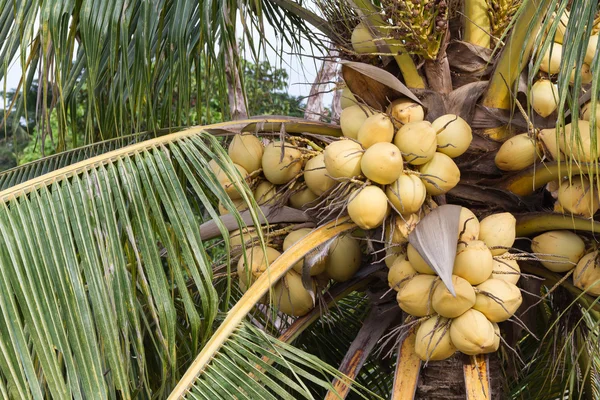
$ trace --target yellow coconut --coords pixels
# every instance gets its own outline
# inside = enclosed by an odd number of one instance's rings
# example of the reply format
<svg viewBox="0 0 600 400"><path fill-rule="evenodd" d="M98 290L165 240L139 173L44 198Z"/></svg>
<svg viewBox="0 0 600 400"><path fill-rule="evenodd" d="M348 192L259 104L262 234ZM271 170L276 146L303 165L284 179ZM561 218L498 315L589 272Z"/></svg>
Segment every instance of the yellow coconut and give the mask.
<svg viewBox="0 0 600 400"><path fill-rule="evenodd" d="M457 349L463 353L469 355L474 355L481 354L493 346L496 339L493 324L480 312L474 309L470 309L457 318L453 319L450 328L450 337L452 342Z"/></svg>
<svg viewBox="0 0 600 400"><path fill-rule="evenodd" d="M386 187L386 194L389 200L397 211L403 214L414 213L418 211L424 203L426 196L426 191L425 186L419 177L415 175L411 175L402 173L395 182Z"/></svg>
<svg viewBox="0 0 600 400"><path fill-rule="evenodd" d="M591 184L588 178L581 176L573 176L571 183L567 179L561 182L558 191L558 200L563 208L568 212L589 218L595 214L599 207L598 192L596 185L592 190Z"/></svg>
<svg viewBox="0 0 600 400"><path fill-rule="evenodd" d="M353 48L356 53L363 54L377 53L378 49L376 45L369 29L366 25L361 22L354 29L351 36L351 43Z"/></svg>
<svg viewBox="0 0 600 400"><path fill-rule="evenodd" d="M289 199L289 203L292 208L301 209L307 208L316 205L318 197L317 195L313 193L310 189L306 188L291 195Z"/></svg>
<svg viewBox="0 0 600 400"><path fill-rule="evenodd" d="M230 233L230 245L232 248L237 247L241 247L243 240L247 247L251 243L258 242L258 234L255 228L243 228L243 230L236 230Z"/></svg>
<svg viewBox="0 0 600 400"><path fill-rule="evenodd" d="M385 234L386 243L400 245L408 242L408 235L412 232L419 222L420 218L418 214L412 213L414 214L397 215L393 217L391 221L386 225Z"/></svg>
<svg viewBox="0 0 600 400"><path fill-rule="evenodd" d="M399 177L403 170L403 160L399 149L393 143L381 142L373 145L366 150L361 160L361 169L363 174L371 181L384 185L391 184Z"/></svg>
<svg viewBox="0 0 600 400"><path fill-rule="evenodd" d="M497 214L493 214L480 221L480 227L479 240L483 241L491 250L492 255L497 256L505 253L509 248L513 246L516 236L516 219L511 213L499 213Z"/></svg>
<svg viewBox="0 0 600 400"><path fill-rule="evenodd" d="M556 74L560 71L560 67L562 56L562 45L557 43L552 43L546 51L543 56L539 69L550 74Z"/></svg>
<svg viewBox="0 0 600 400"><path fill-rule="evenodd" d="M232 199L240 199L241 196L238 190L232 182L233 176L236 172L231 171L231 177L218 165L216 161L212 160L208 163L211 170L212 170L221 186L223 187L228 195ZM240 180L244 179L248 176L248 172L240 165L236 164L233 164L237 170L240 176Z"/></svg>
<svg viewBox="0 0 600 400"><path fill-rule="evenodd" d="M409 243L407 247L407 257L409 261L410 261L412 265L419 273L424 274L435 275L435 272L429 265L421 256L417 250L413 245Z"/></svg>
<svg viewBox="0 0 600 400"><path fill-rule="evenodd" d="M503 280L509 283L516 285L520 278L520 273L521 271L517 261L515 260L499 258L494 258L492 278L495 279Z"/></svg>
<svg viewBox="0 0 600 400"><path fill-rule="evenodd" d="M302 316L306 314L314 308L313 298L309 292L303 287L301 275L293 271L289 271L278 283L274 285L272 293L272 300L273 304L279 311L291 316ZM311 285L314 293L317 289L314 280Z"/></svg>
<svg viewBox="0 0 600 400"><path fill-rule="evenodd" d="M555 33L554 40L552 40L556 43L562 44L568 23L569 19L569 12L565 10L562 14ZM552 20L551 25L555 22L557 15L556 13L552 13Z"/></svg>
<svg viewBox="0 0 600 400"><path fill-rule="evenodd" d="M591 102L587 102L583 107L581 112L582 114L581 118L587 121L591 121L592 111L592 107ZM600 101L598 101L595 110L596 120L596 124L600 126Z"/></svg>
<svg viewBox="0 0 600 400"><path fill-rule="evenodd" d="M419 121L406 124L399 129L394 138L394 143L401 151L405 160L412 165L422 165L428 162L433 158L437 148L437 136L436 131L428 121Z"/></svg>
<svg viewBox="0 0 600 400"><path fill-rule="evenodd" d="M475 304L476 297L474 289L468 281L454 274L451 279L457 296L451 294L443 282L438 281L432 295L432 306L434 311L441 316L448 318L455 318L461 315L469 309Z"/></svg>
<svg viewBox="0 0 600 400"><path fill-rule="evenodd" d="M494 341L490 346L485 348L482 353L485 354L492 353L496 352L499 348L501 340L501 336L500 329L498 324L492 321L492 325L494 329Z"/></svg>
<svg viewBox="0 0 600 400"><path fill-rule="evenodd" d="M361 174L361 161L363 154L363 150L360 144L350 140L338 140L327 145L324 151L324 162L328 175L334 178L339 178L343 177L350 178Z"/></svg>
<svg viewBox="0 0 600 400"><path fill-rule="evenodd" d="M343 135L348 138L357 139L359 129L363 124L369 116L374 114L365 106L356 104L343 109L340 115L340 126L342 130Z"/></svg>
<svg viewBox="0 0 600 400"><path fill-rule="evenodd" d="M558 144L561 151L568 157L580 162L591 162L597 159L600 155L600 140L597 141L594 147L593 143L592 134L590 123L584 120L577 120L577 127L572 123L566 125L563 132L559 131L560 135ZM596 130L596 137L600 139L600 125L599 123Z"/></svg>
<svg viewBox="0 0 600 400"><path fill-rule="evenodd" d="M423 322L419 326L416 332L415 347L415 352L420 359L424 361L437 361L446 359L450 357L456 352L456 348L452 343L450 337L450 321L444 317L434 316Z"/></svg>
<svg viewBox="0 0 600 400"><path fill-rule="evenodd" d="M543 129L539 131L538 135L538 139L543 143L544 153L546 156L550 156L551 160L557 160L559 156L560 151L556 135L556 129L552 128L550 129ZM561 160L565 160L565 156L560 154Z"/></svg>
<svg viewBox="0 0 600 400"><path fill-rule="evenodd" d="M493 259L492 254L484 242L478 240L466 242L458 244L453 270L453 274L465 279L472 285L476 285L481 283L488 279L491 275L493 270Z"/></svg>
<svg viewBox="0 0 600 400"><path fill-rule="evenodd" d="M577 71L577 66L573 67L570 77L570 81L569 79L570 84L574 84L577 76L581 76L581 84L588 84L592 82L593 78L591 67L587 64L583 63L579 71Z"/></svg>
<svg viewBox="0 0 600 400"><path fill-rule="evenodd" d="M386 114L380 113L376 113L366 119L360 128L357 134L357 141L366 149L367 149L377 143L385 142L390 143L392 142L394 135L394 127L390 119Z"/></svg>
<svg viewBox="0 0 600 400"><path fill-rule="evenodd" d="M386 247L385 253L384 262L389 269L396 260L400 260L407 259L406 252L406 246L398 245L394 245Z"/></svg>
<svg viewBox="0 0 600 400"><path fill-rule="evenodd" d="M424 120L424 110L422 106L409 100L410 99L402 98L395 100L389 105L387 109L387 113L392 116L392 121L401 125L407 124L413 122L418 122Z"/></svg>
<svg viewBox="0 0 600 400"><path fill-rule="evenodd" d="M479 221L473 212L471 212L468 208L462 207L460 213L459 226L458 230L459 236L458 240L466 242L467 241L473 241L479 239L479 229L480 231Z"/></svg>
<svg viewBox="0 0 600 400"><path fill-rule="evenodd" d="M535 142L527 133L514 136L502 144L495 157L495 163L498 168L504 171L516 171L524 169L534 164L536 160L540 159L540 154Z"/></svg>
<svg viewBox="0 0 600 400"><path fill-rule="evenodd" d="M341 94L340 101L340 105L342 110L343 110L358 103L357 99L348 87L344 87Z"/></svg>
<svg viewBox="0 0 600 400"><path fill-rule="evenodd" d="M412 266L408 260L404 259L396 259L396 260L389 269L388 274L388 281L389 287L397 291L399 291L402 285L408 281L409 279L418 274L418 273Z"/></svg>
<svg viewBox="0 0 600 400"><path fill-rule="evenodd" d="M546 79L541 79L533 84L531 91L532 98L531 99L531 103L534 110L542 117L547 117L555 111L558 105L558 90L557 85Z"/></svg>
<svg viewBox="0 0 600 400"><path fill-rule="evenodd" d="M532 251L534 252L542 264L548 269L555 272L565 272L574 268L585 252L585 244L581 238L573 232L564 230L558 231L549 231L535 237L531 244Z"/></svg>
<svg viewBox="0 0 600 400"><path fill-rule="evenodd" d="M236 210L241 212L249 208L248 207L248 206L244 199L234 199L236 200L231 200ZM224 215L229 214L229 210L220 202L219 202L218 206L218 210L220 214L220 215Z"/></svg>
<svg viewBox="0 0 600 400"><path fill-rule="evenodd" d="M262 141L257 137L250 133L244 133L240 134L236 134L233 138L228 149L228 153L233 162L243 167L250 174L261 168L261 165L264 148Z"/></svg>
<svg viewBox="0 0 600 400"><path fill-rule="evenodd" d="M573 279L574 285L583 290L587 293L593 296L600 296L600 266L598 263L598 251L595 251L586 255L580 260L573 273Z"/></svg>
<svg viewBox="0 0 600 400"><path fill-rule="evenodd" d="M344 282L352 278L361 265L362 255L359 241L350 235L344 235L336 238L329 249L329 254L327 258L326 271L328 276L338 282Z"/></svg>
<svg viewBox="0 0 600 400"><path fill-rule="evenodd" d="M283 150L281 141L275 141L266 146L262 159L263 172L268 181L276 185L288 183L302 171L302 153L297 149L288 143L284 143Z"/></svg>
<svg viewBox="0 0 600 400"><path fill-rule="evenodd" d="M515 285L502 280L494 279L490 279L477 286L476 302L473 308L483 313L490 322L501 322L510 318L516 311L522 303L522 297L519 288Z"/></svg>
<svg viewBox="0 0 600 400"><path fill-rule="evenodd" d="M306 164L304 171L304 180L309 189L314 193L319 196L321 195L333 187L337 182L329 176L325 167L324 154L322 153L310 159Z"/></svg>
<svg viewBox="0 0 600 400"><path fill-rule="evenodd" d="M584 62L589 65L592 65L592 62L597 50L598 44L598 35L594 35L590 37L587 48L585 57Z"/></svg>
<svg viewBox="0 0 600 400"><path fill-rule="evenodd" d="M376 186L368 186L361 189L358 189L350 195L347 208L349 216L356 225L363 229L372 229L381 225L387 215L389 208L387 198L383 190Z"/></svg>
<svg viewBox="0 0 600 400"><path fill-rule="evenodd" d="M261 181L257 186L254 191L254 197L258 205L260 205L273 203L275 197L277 192L277 188L269 181Z"/></svg>
<svg viewBox="0 0 600 400"><path fill-rule="evenodd" d="M421 178L426 188L427 193L433 196L438 195L445 194L457 185L460 180L460 171L458 167L450 157L442 153L436 152L431 160L425 164L420 166L419 170L421 174Z"/></svg>
<svg viewBox="0 0 600 400"><path fill-rule="evenodd" d="M313 231L309 228L301 228L296 230L291 231L285 238L283 242L283 252L287 251L291 246L307 235ZM310 275L312 276L320 274L325 271L326 263L326 258L324 258L318 262L311 267L310 271ZM293 265L293 270L301 274L303 269L304 264L304 260L301 260Z"/></svg>
<svg viewBox="0 0 600 400"><path fill-rule="evenodd" d="M437 118L432 124L433 129L437 132L437 151L445 154L452 158L455 158L463 154L468 148L472 140L472 130L465 120L458 116L453 114L447 114Z"/></svg>
<svg viewBox="0 0 600 400"><path fill-rule="evenodd" d="M240 279L247 286L255 281L281 253L275 249L270 247L266 247L266 252L264 252L261 246L256 246L246 249L245 256L240 257L237 266L237 272Z"/></svg>
<svg viewBox="0 0 600 400"><path fill-rule="evenodd" d="M404 283L397 294L397 300L400 308L409 314L417 317L421 317L432 314L433 310L431 306L431 295L436 281L439 277L431 275L419 274L411 278Z"/></svg>

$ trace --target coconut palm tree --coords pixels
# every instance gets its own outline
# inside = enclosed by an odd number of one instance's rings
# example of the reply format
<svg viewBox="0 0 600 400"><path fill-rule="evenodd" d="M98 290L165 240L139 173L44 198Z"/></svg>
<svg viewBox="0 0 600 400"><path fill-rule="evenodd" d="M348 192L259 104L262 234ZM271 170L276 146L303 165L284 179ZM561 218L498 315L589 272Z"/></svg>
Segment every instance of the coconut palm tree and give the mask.
<svg viewBox="0 0 600 400"><path fill-rule="evenodd" d="M299 1L62 2L4 1L1 8L0 47L5 61L17 54L24 72L20 91L26 93L38 70L43 98L52 93L53 102L40 106L40 119L55 109L63 133L72 119L77 90L86 85L86 145L0 174L0 390L3 398L395 398L597 398L599 391L599 310L595 276L598 149L595 110L600 79L600 56L588 45L598 28L598 3L551 0L497 1L316 1L309 6ZM460 173L460 180L441 179L404 150L399 164L413 184L428 187L412 216L399 214L404 202L387 212L387 196L381 222L371 224L372 214L359 219L350 206L360 193L384 191L365 167L349 178L339 176L317 196L309 186L306 165L341 143L362 156L366 142L339 139L349 135L342 113L342 126L287 117L266 116L189 128L204 111L199 100L191 113L192 92L218 90L223 100L245 88L237 47L236 22L254 49L269 45L260 35L267 20L292 44L300 47L303 37L320 46L325 37L341 59L345 102L391 126L392 134L410 123L381 115L393 100L421 112L428 123L453 114L433 135L437 155L438 135L461 117L474 133L463 153L444 165ZM460 289L452 277L458 239L468 248L468 223L480 218L482 249L490 261L517 262L521 305L509 322L503 320L480 351L467 355L456 333L479 332L479 324L458 323L460 315L443 320L433 315L427 288L416 297L426 299L424 313L410 312L402 299L415 276L436 284L432 296ZM500 225L483 222L503 213L515 214L512 241L498 244L482 233ZM261 148L258 169L240 167L239 142L244 149ZM394 282L395 258L423 270ZM537 100L540 77L557 84L542 107ZM476 292L482 302L493 300L506 311L509 303L480 286ZM215 80L193 87L190 74L208 70ZM286 147L264 146L257 138L286 140ZM308 233L294 243L286 237L304 227ZM257 196L258 185L267 184L271 198ZM348 237L357 247L334 253ZM491 310L477 311L491 328ZM376 211L374 196L360 210ZM14 102L17 109L28 102L24 94ZM560 236L561 241L535 235L546 232ZM294 160L278 170L285 157L290 153ZM460 224L464 209L474 214ZM291 175L283 181L270 174ZM327 271L311 277L318 267Z"/></svg>

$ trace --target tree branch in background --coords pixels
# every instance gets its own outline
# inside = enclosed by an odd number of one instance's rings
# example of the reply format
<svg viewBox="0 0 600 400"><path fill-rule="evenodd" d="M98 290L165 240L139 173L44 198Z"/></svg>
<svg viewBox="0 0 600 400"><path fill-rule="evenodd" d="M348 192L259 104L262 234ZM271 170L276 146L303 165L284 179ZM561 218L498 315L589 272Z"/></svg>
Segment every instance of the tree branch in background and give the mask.
<svg viewBox="0 0 600 400"><path fill-rule="evenodd" d="M244 93L240 79L237 62L238 58L237 46L230 46L225 53L225 67L229 105L231 117L233 120L246 119L248 118L248 113L246 105Z"/></svg>
<svg viewBox="0 0 600 400"><path fill-rule="evenodd" d="M323 101L323 96L328 84L333 81L337 74L339 67L336 61L339 53L331 47L329 52L328 57L324 60L312 86L307 102L305 110L304 117L309 120L319 121L324 112Z"/></svg>

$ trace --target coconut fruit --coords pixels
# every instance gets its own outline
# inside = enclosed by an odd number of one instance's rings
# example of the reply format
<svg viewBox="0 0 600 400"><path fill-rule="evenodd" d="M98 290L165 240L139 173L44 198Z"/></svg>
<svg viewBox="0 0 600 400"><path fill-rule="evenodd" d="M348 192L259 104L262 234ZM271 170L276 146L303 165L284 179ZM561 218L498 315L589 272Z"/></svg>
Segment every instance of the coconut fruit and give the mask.
<svg viewBox="0 0 600 400"><path fill-rule="evenodd" d="M461 210L459 220L459 227L458 231L459 235L458 240L464 242L477 240L479 237L479 221L473 212L471 212L468 208L462 207Z"/></svg>
<svg viewBox="0 0 600 400"><path fill-rule="evenodd" d="M309 292L303 286L301 275L293 271L289 271L278 283L273 286L272 297L272 301L274 305L279 311L291 316L302 316L306 314L314 308L313 298ZM317 289L314 280L311 287L314 293Z"/></svg>
<svg viewBox="0 0 600 400"><path fill-rule="evenodd" d="M516 236L516 219L511 213L497 213L489 216L480 221L480 227L479 240L483 241L491 251L492 255L497 256L505 253L509 248L513 246Z"/></svg>
<svg viewBox="0 0 600 400"><path fill-rule="evenodd" d="M422 106L409 100L410 99L401 98L396 100L395 100L389 105L387 109L387 113L392 116L392 120L395 124L397 122L402 125L414 122L424 121L424 110Z"/></svg>
<svg viewBox="0 0 600 400"><path fill-rule="evenodd" d="M589 218L595 214L599 207L598 192L596 187L592 188L589 179L582 176L572 178L571 182L566 179L560 183L558 193L558 200L563 208L568 212Z"/></svg>
<svg viewBox="0 0 600 400"><path fill-rule="evenodd" d="M247 209L248 209L248 205L244 199L234 199L236 200L231 200L236 210L241 212ZM229 214L229 211L220 201L218 205L218 210L220 214L220 215L224 215Z"/></svg>
<svg viewBox="0 0 600 400"><path fill-rule="evenodd" d="M421 323L416 331L415 346L415 352L420 359L424 361L437 361L446 359L452 356L457 351L450 338L450 321L444 317L434 316Z"/></svg>
<svg viewBox="0 0 600 400"><path fill-rule="evenodd" d="M419 121L406 124L399 129L394 138L394 143L401 151L405 159L409 164L416 165L422 165L432 160L437 148L437 137L436 132L429 121Z"/></svg>
<svg viewBox="0 0 600 400"><path fill-rule="evenodd" d="M558 90L557 85L546 79L541 79L533 84L531 91L532 99L531 101L533 109L542 117L547 117L555 111L558 105Z"/></svg>
<svg viewBox="0 0 600 400"><path fill-rule="evenodd" d="M397 179L390 185L386 189L386 194L389 200L397 211L403 214L416 212L420 209L424 202L427 194L425 186L418 176L401 173Z"/></svg>
<svg viewBox="0 0 600 400"><path fill-rule="evenodd" d="M560 132L558 144L561 151L568 157L580 162L591 162L597 159L600 155L600 140L597 141L594 147L592 143L592 133L590 123L584 120L577 120L577 127L572 123L565 125L564 132ZM596 137L600 137L599 132L600 123L596 130Z"/></svg>
<svg viewBox="0 0 600 400"><path fill-rule="evenodd" d="M577 71L577 66L573 67L569 80L570 84L574 84L577 76L581 76L581 84L588 84L592 82L593 78L593 77L590 66L589 65L584 63L581 67L579 71Z"/></svg>
<svg viewBox="0 0 600 400"><path fill-rule="evenodd" d="M520 278L520 274L521 270L516 260L507 259L499 258L494 258L493 265L493 269L492 278L502 280L512 284L516 285Z"/></svg>
<svg viewBox="0 0 600 400"><path fill-rule="evenodd" d="M304 171L304 180L309 189L315 194L320 196L338 183L328 175L325 167L324 154L322 153L312 158L306 163Z"/></svg>
<svg viewBox="0 0 600 400"><path fill-rule="evenodd" d="M573 279L574 285L583 290L587 293L593 296L600 296L600 266L598 263L598 251L595 251L586 255L580 260L573 273Z"/></svg>
<svg viewBox="0 0 600 400"><path fill-rule="evenodd" d="M240 134L236 134L233 138L228 149L228 153L233 162L241 166L250 174L261 168L262 159L264 148L262 141L257 137L250 133L244 133Z"/></svg>
<svg viewBox="0 0 600 400"><path fill-rule="evenodd" d="M254 197L258 205L268 204L272 203L277 193L277 189L271 182L267 181L261 181L257 186L254 191Z"/></svg>
<svg viewBox="0 0 600 400"><path fill-rule="evenodd" d="M556 30L555 35L553 41L556 43L562 44L568 23L569 19L569 13L565 10L562 14ZM552 15L552 20L551 24L553 24L557 16L555 12Z"/></svg>
<svg viewBox="0 0 600 400"><path fill-rule="evenodd" d="M388 246L385 250L384 262L389 269L397 259L407 259L406 252L406 247L399 245L391 245L393 246Z"/></svg>
<svg viewBox="0 0 600 400"><path fill-rule="evenodd" d="M367 149L377 143L384 142L391 143L394 136L394 127L390 119L386 114L380 113L375 113L366 119L358 131L356 139L365 149Z"/></svg>
<svg viewBox="0 0 600 400"><path fill-rule="evenodd" d="M591 121L592 111L592 106L590 101L583 106L582 111L582 117L581 115L582 120ZM597 102L595 110L596 120L596 124L600 126L600 102Z"/></svg>
<svg viewBox="0 0 600 400"><path fill-rule="evenodd" d="M266 146L262 159L263 172L268 181L276 185L288 183L302 171L302 153L290 144L284 142L283 150L281 141L275 141Z"/></svg>
<svg viewBox="0 0 600 400"><path fill-rule="evenodd" d="M585 252L585 244L581 238L573 232L566 230L549 231L535 237L531 244L532 251L536 253L536 255L542 264L548 269L555 272L565 272L574 268Z"/></svg>
<svg viewBox="0 0 600 400"><path fill-rule="evenodd" d="M247 246L251 241L253 242L258 241L258 234L255 228L243 228L243 230L236 230L230 233L229 237L230 239L230 245L232 248L237 247L241 247L243 241Z"/></svg>
<svg viewBox="0 0 600 400"><path fill-rule="evenodd" d="M374 144L365 151L361 160L361 169L363 174L371 181L384 185L391 184L399 177L403 170L403 160L399 149L393 143L381 142Z"/></svg>
<svg viewBox="0 0 600 400"><path fill-rule="evenodd" d="M387 198L383 190L376 186L367 186L363 188L355 190L350 196L347 208L349 216L356 225L363 229L372 229L381 225L387 215L389 208Z"/></svg>
<svg viewBox="0 0 600 400"><path fill-rule="evenodd" d="M359 241L350 235L343 235L336 238L329 249L329 254L326 260L326 272L328 276L338 282L344 282L352 278L361 265L362 255Z"/></svg>
<svg viewBox="0 0 600 400"><path fill-rule="evenodd" d="M544 153L547 157L549 155L552 160L558 160L559 155L560 151L556 135L556 129L553 128L549 129L544 129L540 130L538 134L538 138L543 144L544 149ZM561 153L561 159L565 158Z"/></svg>
<svg viewBox="0 0 600 400"><path fill-rule="evenodd" d="M453 274L458 276L466 280L472 285L476 285L481 283L488 279L491 275L493 270L493 258L490 250L483 241L476 240L462 243L459 244L453 268Z"/></svg>
<svg viewBox="0 0 600 400"><path fill-rule="evenodd" d="M289 203L292 208L298 209L302 209L313 206L318 198L319 197L309 189L305 188L291 195L289 199Z"/></svg>
<svg viewBox="0 0 600 400"><path fill-rule="evenodd" d="M592 65L592 62L597 50L598 44L598 35L592 35L589 39L585 57L584 62L589 65Z"/></svg>
<svg viewBox="0 0 600 400"><path fill-rule="evenodd" d="M256 280L281 253L275 249L267 246L264 252L261 246L253 246L253 247L246 249L245 256L240 257L237 266L237 272L240 279L247 287Z"/></svg>
<svg viewBox="0 0 600 400"><path fill-rule="evenodd" d="M548 48L544 54L540 66L540 70L550 74L556 74L560 71L560 67L562 56L562 45L557 43L552 43Z"/></svg>
<svg viewBox="0 0 600 400"><path fill-rule="evenodd" d="M495 353L499 348L501 339L500 338L501 332L500 334L500 329L498 324L492 321L492 325L494 329L494 341L491 346L484 348L482 354Z"/></svg>
<svg viewBox="0 0 600 400"><path fill-rule="evenodd" d="M493 279L489 279L477 286L476 304L472 307L485 315L490 322L501 322L510 318L516 311L522 303L522 298L520 290L517 286L503 280Z"/></svg>
<svg viewBox="0 0 600 400"><path fill-rule="evenodd" d="M351 36L351 43L353 48L356 53L363 54L377 53L378 49L376 45L369 29L366 25L361 22L354 29Z"/></svg>
<svg viewBox="0 0 600 400"><path fill-rule="evenodd" d="M386 243L391 244L395 244L397 245L407 243L409 234L411 233L420 221L418 214L412 213L414 214L400 215L395 215L385 229L385 235Z"/></svg>
<svg viewBox="0 0 600 400"><path fill-rule="evenodd" d="M448 318L455 318L461 315L475 304L476 297L474 289L468 281L456 275L452 275L452 282L457 296L453 296L448 290L444 283L440 281L438 281L432 295L432 306L434 311L441 316Z"/></svg>
<svg viewBox="0 0 600 400"><path fill-rule="evenodd" d="M463 154L468 148L472 140L472 130L465 120L458 116L453 114L447 114L437 118L432 124L433 129L437 132L437 151L445 154L452 158L455 158Z"/></svg>
<svg viewBox="0 0 600 400"><path fill-rule="evenodd" d="M307 235L313 231L309 228L301 228L290 232L285 238L283 242L283 252L287 251L291 246ZM309 270L311 276L320 274L325 271L326 265L326 257L311 266L310 272ZM293 265L293 270L301 274L304 266L304 258Z"/></svg>
<svg viewBox="0 0 600 400"><path fill-rule="evenodd" d="M484 314L474 309L470 309L452 321L450 328L450 337L452 342L457 349L463 353L469 355L474 355L481 354L494 345L495 339L494 325L488 320Z"/></svg>
<svg viewBox="0 0 600 400"><path fill-rule="evenodd" d="M512 137L502 144L495 157L495 163L498 168L504 171L516 171L524 169L534 164L536 160L540 159L540 155L535 142L526 132Z"/></svg>
<svg viewBox="0 0 600 400"><path fill-rule="evenodd" d="M348 138L357 139L358 132L360 128L369 116L373 114L366 106L356 104L343 109L340 115L340 125L343 135Z"/></svg>
<svg viewBox="0 0 600 400"><path fill-rule="evenodd" d="M388 281L389 287L397 291L399 291L402 285L408 281L409 279L418 274L418 273L412 266L408 260L399 258L392 265L389 269L388 274Z"/></svg>
<svg viewBox="0 0 600 400"><path fill-rule="evenodd" d="M225 190L229 197L234 200L242 198L238 190L234 185L230 177L217 163L216 161L212 160L209 162L209 166L215 175L219 183ZM248 172L240 165L234 163L233 165L241 176L241 179L245 179L248 175ZM235 174L232 170L231 175Z"/></svg>
<svg viewBox="0 0 600 400"><path fill-rule="evenodd" d="M343 110L349 107L357 104L358 102L356 98L349 88L347 86L342 89L342 91L340 99L340 105L342 110Z"/></svg>
<svg viewBox="0 0 600 400"><path fill-rule="evenodd" d="M361 161L363 154L363 150L360 144L350 140L338 140L327 145L324 151L324 162L328 175L334 178L339 178L343 177L350 178L361 174Z"/></svg>
<svg viewBox="0 0 600 400"><path fill-rule="evenodd" d="M413 245L409 243L407 247L407 257L410 262L415 270L422 274L435 275L436 273L422 257L417 250Z"/></svg>
<svg viewBox="0 0 600 400"><path fill-rule="evenodd" d="M433 312L431 305L431 295L436 281L439 277L431 275L419 274L411 278L404 283L397 294L397 300L400 308L407 313L417 317L421 317L432 314Z"/></svg>
<svg viewBox="0 0 600 400"><path fill-rule="evenodd" d="M436 152L431 160L425 164L420 166L419 170L422 176L421 178L426 188L427 193L433 196L438 195L445 194L457 185L460 180L460 171L458 167L450 157L442 153Z"/></svg>

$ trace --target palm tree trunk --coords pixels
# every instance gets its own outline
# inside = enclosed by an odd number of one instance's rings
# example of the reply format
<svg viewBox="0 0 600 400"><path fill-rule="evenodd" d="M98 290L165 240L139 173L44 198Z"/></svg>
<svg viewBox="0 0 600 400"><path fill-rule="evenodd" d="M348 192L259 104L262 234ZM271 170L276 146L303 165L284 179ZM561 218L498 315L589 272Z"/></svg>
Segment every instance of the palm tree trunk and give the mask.
<svg viewBox="0 0 600 400"><path fill-rule="evenodd" d="M329 60L324 60L312 86L307 102L304 115L305 119L319 121L323 115L324 111L323 102L323 96L328 84L333 81L337 73L338 65L335 60L339 53L331 48L329 54Z"/></svg>
<svg viewBox="0 0 600 400"><path fill-rule="evenodd" d="M231 46L225 53L225 60L226 66L225 70L228 89L228 98L231 117L233 120L246 119L248 118L248 112L246 106L245 99L239 72L238 65L239 56L238 58L237 46Z"/></svg>

